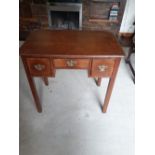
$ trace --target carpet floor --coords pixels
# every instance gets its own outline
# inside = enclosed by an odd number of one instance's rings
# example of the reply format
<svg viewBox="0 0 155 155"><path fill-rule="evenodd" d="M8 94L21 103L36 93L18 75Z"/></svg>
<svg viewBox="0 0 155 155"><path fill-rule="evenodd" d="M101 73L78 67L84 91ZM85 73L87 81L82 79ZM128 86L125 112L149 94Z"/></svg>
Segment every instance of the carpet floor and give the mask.
<svg viewBox="0 0 155 155"><path fill-rule="evenodd" d="M35 78L37 88L43 108L43 112L41 114L36 111L31 93L22 63L20 58L19 69L20 67L20 82L19 80L20 88L20 155L134 155L134 84L131 77L130 72L124 60L121 61L120 67L117 76L107 113L103 114L101 110L101 106L103 103L108 81L108 79L103 79L100 87L97 87L94 79L87 77L87 72L84 70L57 70L55 78L49 78L49 85L46 87L40 78Z"/></svg>

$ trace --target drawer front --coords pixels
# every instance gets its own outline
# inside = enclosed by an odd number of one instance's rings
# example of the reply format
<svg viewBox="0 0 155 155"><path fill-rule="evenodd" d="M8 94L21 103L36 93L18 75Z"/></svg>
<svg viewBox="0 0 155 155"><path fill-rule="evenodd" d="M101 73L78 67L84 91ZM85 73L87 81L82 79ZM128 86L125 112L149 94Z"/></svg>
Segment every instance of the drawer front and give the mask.
<svg viewBox="0 0 155 155"><path fill-rule="evenodd" d="M53 62L55 68L66 68L73 69L71 68L76 69L88 69L90 65L90 60L88 59L54 59Z"/></svg>
<svg viewBox="0 0 155 155"><path fill-rule="evenodd" d="M31 75L36 76L51 76L51 75L50 59L49 58L27 58L27 65L28 63L29 70L31 74Z"/></svg>
<svg viewBox="0 0 155 155"><path fill-rule="evenodd" d="M94 77L110 77L112 74L115 62L115 60L113 59L94 59L92 62L92 67L91 76Z"/></svg>

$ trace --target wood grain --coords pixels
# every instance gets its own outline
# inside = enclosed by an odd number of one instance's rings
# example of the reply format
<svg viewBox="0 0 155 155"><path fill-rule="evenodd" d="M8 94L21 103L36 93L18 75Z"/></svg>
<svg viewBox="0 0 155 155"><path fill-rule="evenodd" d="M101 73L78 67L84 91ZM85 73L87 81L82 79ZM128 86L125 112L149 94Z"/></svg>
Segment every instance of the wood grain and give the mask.
<svg viewBox="0 0 155 155"><path fill-rule="evenodd" d="M94 77L110 77L112 73L114 64L115 63L115 59L93 59L92 65L92 69L91 76ZM101 67L102 65L106 67L105 71L100 71L99 69L100 65Z"/></svg>
<svg viewBox="0 0 155 155"><path fill-rule="evenodd" d="M22 59L26 73L30 88L31 88L31 90L35 103L37 111L40 113L42 112L42 107L40 102L39 97L37 93L36 87L34 81L34 80L29 71L26 60L23 56Z"/></svg>
<svg viewBox="0 0 155 155"><path fill-rule="evenodd" d="M54 57L63 57L63 58L68 56L73 57L92 57L96 57L115 56L122 57L124 54L121 47L112 33L105 31L93 31L65 30L39 30L41 31L36 31L31 33L26 42L20 49L21 54L24 55L47 56L51 55Z"/></svg>
<svg viewBox="0 0 155 155"><path fill-rule="evenodd" d="M105 113L106 113L109 102L112 92L114 84L116 77L116 76L120 62L121 59L119 58L118 57L115 61L115 63L112 75L109 81L108 88L107 89L105 98L102 110L104 114Z"/></svg>
<svg viewBox="0 0 155 155"><path fill-rule="evenodd" d="M59 68L72 69L88 69L89 68L90 60L88 59L55 59L53 60L54 66L55 68ZM73 66L69 66L68 62L69 62L72 61L74 63Z"/></svg>
<svg viewBox="0 0 155 155"><path fill-rule="evenodd" d="M48 58L36 58L32 57L34 58L27 58L26 61L27 64L31 75L36 76L44 76L42 75L47 76L52 76L52 73L50 67L50 59ZM36 70L38 69L34 67L37 65L42 65L44 68L41 70Z"/></svg>

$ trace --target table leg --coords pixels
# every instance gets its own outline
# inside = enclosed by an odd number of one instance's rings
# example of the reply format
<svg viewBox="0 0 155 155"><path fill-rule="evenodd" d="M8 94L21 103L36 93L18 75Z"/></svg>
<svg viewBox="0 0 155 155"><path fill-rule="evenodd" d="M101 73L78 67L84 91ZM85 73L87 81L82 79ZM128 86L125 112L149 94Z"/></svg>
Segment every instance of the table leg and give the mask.
<svg viewBox="0 0 155 155"><path fill-rule="evenodd" d="M42 77L43 80L46 86L48 86L48 78L46 77Z"/></svg>
<svg viewBox="0 0 155 155"><path fill-rule="evenodd" d="M41 106L39 98L37 92L34 81L33 77L31 76L29 72L28 67L26 64L26 62L24 58L22 58L26 73L30 88L32 92L33 97L35 102L36 107L38 112L42 112L42 106Z"/></svg>
<svg viewBox="0 0 155 155"><path fill-rule="evenodd" d="M99 77L96 82L98 87L99 86L101 85L102 78L100 77Z"/></svg>
<svg viewBox="0 0 155 155"><path fill-rule="evenodd" d="M121 59L119 58L115 60L115 63L112 75L109 81L109 82L106 94L104 102L102 109L103 113L106 113L109 102L112 92L112 91L114 84L116 76L120 62Z"/></svg>

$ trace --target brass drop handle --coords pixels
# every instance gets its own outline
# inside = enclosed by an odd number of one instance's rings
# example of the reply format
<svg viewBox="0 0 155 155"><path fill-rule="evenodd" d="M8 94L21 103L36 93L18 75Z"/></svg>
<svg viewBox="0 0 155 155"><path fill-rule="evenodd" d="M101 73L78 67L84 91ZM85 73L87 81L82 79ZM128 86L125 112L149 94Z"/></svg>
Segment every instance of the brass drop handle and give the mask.
<svg viewBox="0 0 155 155"><path fill-rule="evenodd" d="M66 62L68 67L74 67L76 65L76 61L72 60L67 60L67 62Z"/></svg>
<svg viewBox="0 0 155 155"><path fill-rule="evenodd" d="M108 67L104 65L99 65L98 68L100 72L104 72Z"/></svg>
<svg viewBox="0 0 155 155"><path fill-rule="evenodd" d="M34 68L39 71L41 71L45 69L45 65L41 64L38 64L34 65Z"/></svg>

